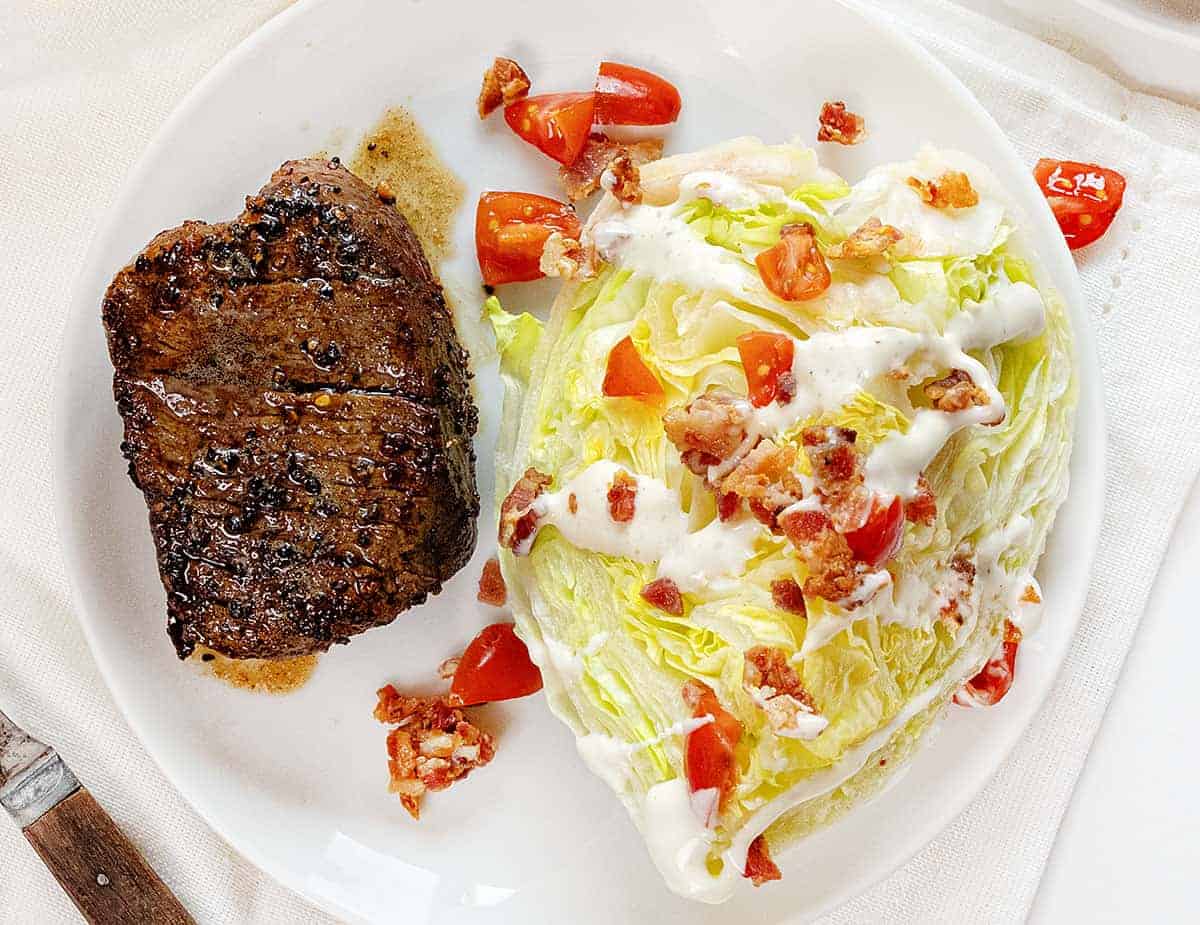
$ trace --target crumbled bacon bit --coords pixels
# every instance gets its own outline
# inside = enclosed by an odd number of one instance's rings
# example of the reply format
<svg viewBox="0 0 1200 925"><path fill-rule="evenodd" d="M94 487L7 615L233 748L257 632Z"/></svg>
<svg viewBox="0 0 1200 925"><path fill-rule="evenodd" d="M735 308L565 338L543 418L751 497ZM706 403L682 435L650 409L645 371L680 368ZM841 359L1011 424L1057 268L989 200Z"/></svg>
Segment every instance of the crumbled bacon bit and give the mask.
<svg viewBox="0 0 1200 925"><path fill-rule="evenodd" d="M903 238L903 234L894 226L882 224L878 218L871 217L842 242L826 249L825 253L827 257L845 259L866 258L880 255Z"/></svg>
<svg viewBox="0 0 1200 925"><path fill-rule="evenodd" d="M671 578L659 578L645 585L641 591L641 596L653 606L667 613L677 616L682 616L684 611L682 595L676 583Z"/></svg>
<svg viewBox="0 0 1200 925"><path fill-rule="evenodd" d="M643 197L640 180L640 172L628 153L621 153L610 163L601 176L600 185L623 205L635 205L641 203Z"/></svg>
<svg viewBox="0 0 1200 925"><path fill-rule="evenodd" d="M805 451L811 462L818 489L834 527L840 533L847 533L863 527L870 515L873 503L872 494L866 486L862 466L862 458L855 446L857 435L853 429L815 426L804 429L802 436Z"/></svg>
<svg viewBox="0 0 1200 925"><path fill-rule="evenodd" d="M794 448L786 445L781 446L768 439L763 439L755 446L721 482L720 492L732 493L750 502L751 508L758 516L760 509L766 517L768 526L773 526L779 511L803 498L803 488L794 471L797 454Z"/></svg>
<svg viewBox="0 0 1200 925"><path fill-rule="evenodd" d="M531 540L537 529L537 516L530 508L535 499L551 484L553 478L529 467L510 491L501 505L498 540L501 547L509 549L519 555L526 554Z"/></svg>
<svg viewBox="0 0 1200 925"><path fill-rule="evenodd" d="M961 555L957 555L951 560L950 565L951 569L957 573L969 587L973 585L976 575L976 567L973 561L965 556Z"/></svg>
<svg viewBox="0 0 1200 925"><path fill-rule="evenodd" d="M620 470L615 475L607 493L610 516L615 523L626 523L631 522L635 514L638 483L636 479L624 470Z"/></svg>
<svg viewBox="0 0 1200 925"><path fill-rule="evenodd" d="M952 599L940 609L939 618L943 621L957 628L961 627L965 621L961 614L958 600Z"/></svg>
<svg viewBox="0 0 1200 925"><path fill-rule="evenodd" d="M508 105L527 96L531 83L526 73L514 60L503 57L496 57L493 63L485 73L477 102L479 117L484 119L502 105Z"/></svg>
<svg viewBox="0 0 1200 925"><path fill-rule="evenodd" d="M698 397L686 406L668 409L663 419L666 435L684 457L684 462L695 474L704 475L708 465L715 465L731 457L746 439L748 417L745 402L726 392L710 391Z"/></svg>
<svg viewBox="0 0 1200 925"><path fill-rule="evenodd" d="M569 513L573 515L577 514L578 510L578 499L575 493L573 492L568 494L567 504Z"/></svg>
<svg viewBox="0 0 1200 925"><path fill-rule="evenodd" d="M961 369L952 369L947 376L924 385L923 392L937 410L949 413L962 411L973 406L987 406L991 400L986 391L978 387L968 373Z"/></svg>
<svg viewBox="0 0 1200 925"><path fill-rule="evenodd" d="M572 165L559 167L559 179L570 201L579 201L600 188L602 175L619 159L627 159L636 179L638 167L661 158L664 144L662 139L649 139L628 143L616 142L599 132L593 132L589 137L580 155Z"/></svg>
<svg viewBox="0 0 1200 925"><path fill-rule="evenodd" d="M721 522L725 522L730 520L737 515L741 507L741 499L736 493L730 492L719 495L718 504L718 516Z"/></svg>
<svg viewBox="0 0 1200 925"><path fill-rule="evenodd" d="M780 518L780 526L810 570L802 592L809 597L820 597L830 601L849 601L861 583L865 571L859 569L852 550L843 535L836 531L829 516L821 511L795 511Z"/></svg>
<svg viewBox="0 0 1200 925"><path fill-rule="evenodd" d="M772 598L776 606L783 611L803 616L807 615L806 606L802 589L794 579L784 578L772 582L771 586Z"/></svg>
<svg viewBox="0 0 1200 925"><path fill-rule="evenodd" d="M918 476L916 494L904 504L905 518L910 522L931 525L936 518L937 512L936 498L929 482L925 475L922 473Z"/></svg>
<svg viewBox="0 0 1200 925"><path fill-rule="evenodd" d="M755 887L759 887L767 882L781 880L783 874L770 856L768 847L764 835L760 834L750 843L743 875L752 882Z"/></svg>
<svg viewBox="0 0 1200 925"><path fill-rule="evenodd" d="M374 715L381 723L397 725L387 737L390 779L389 790L399 795L402 804L414 819L419 819L421 798L426 792L446 789L474 769L488 764L495 755L494 738L467 721L462 710L451 705L444 697L428 698L403 696L390 684L378 691L378 700Z"/></svg>
<svg viewBox="0 0 1200 925"><path fill-rule="evenodd" d="M506 585L501 571L499 561L495 556L487 560L480 575L477 598L480 602L501 608L506 604L507 596Z"/></svg>
<svg viewBox="0 0 1200 925"><path fill-rule="evenodd" d="M546 241L539 262L539 269L545 276L569 280L590 278L594 273L593 260L589 259L589 254L578 240L566 236L559 231L552 231Z"/></svg>
<svg viewBox="0 0 1200 925"><path fill-rule="evenodd" d="M819 127L817 138L818 142L834 142L845 145L853 145L859 143L865 136L865 121L862 116L848 110L843 101L828 101L823 104L819 118Z"/></svg>
<svg viewBox="0 0 1200 925"><path fill-rule="evenodd" d="M816 706L810 694L804 687L798 674L790 663L786 652L782 648L766 646L755 646L746 652L743 679L746 686L756 688L770 688L777 694L784 694L794 698L806 707L809 711L816 712Z"/></svg>
<svg viewBox="0 0 1200 925"><path fill-rule="evenodd" d="M911 176L907 178L908 185L916 190L922 201L936 208L964 208L977 205L979 201L978 194L971 185L969 177L961 171L946 171L934 180L922 180Z"/></svg>
<svg viewBox="0 0 1200 925"><path fill-rule="evenodd" d="M1042 604L1042 599L1035 585L1029 584L1023 592L1020 598L1021 602L1033 604Z"/></svg>
<svg viewBox="0 0 1200 925"><path fill-rule="evenodd" d="M776 403L780 405L787 405L796 397L797 384L794 373L789 370L782 373L776 378Z"/></svg>

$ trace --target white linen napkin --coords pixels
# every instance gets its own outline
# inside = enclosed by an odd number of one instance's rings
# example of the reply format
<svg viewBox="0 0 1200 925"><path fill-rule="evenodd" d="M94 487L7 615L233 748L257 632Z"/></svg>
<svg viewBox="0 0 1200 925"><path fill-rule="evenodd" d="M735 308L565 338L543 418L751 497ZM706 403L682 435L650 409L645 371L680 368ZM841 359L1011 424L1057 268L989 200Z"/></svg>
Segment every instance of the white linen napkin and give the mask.
<svg viewBox="0 0 1200 925"><path fill-rule="evenodd" d="M1060 820L1132 638L1182 499L1200 464L1200 413L1194 381L1200 371L1200 247L1200 111L1132 91L1057 48L943 0L883 0L873 5L949 65L999 121L1030 165L1041 155L1092 160L1120 169L1130 181L1125 206L1107 237L1078 256L1101 356L1109 430L1109 476L1104 534L1081 629L1046 706L989 788L945 833L891 878L826 918L828 922L1019 922L1029 908ZM5 593L0 599L0 701L13 717L53 742L201 923L319 923L331 920L260 873L213 834L167 782L130 732L106 692L71 613L51 514L49 428L53 373L70 291L86 245L127 170L181 96L235 42L287 4L282 0L159 0L154 5L127 0L12 0L0 21L0 204L0 303L6 323L0 378L0 472L0 555ZM0 819L0 922L75 923L78 915L13 826Z"/></svg>

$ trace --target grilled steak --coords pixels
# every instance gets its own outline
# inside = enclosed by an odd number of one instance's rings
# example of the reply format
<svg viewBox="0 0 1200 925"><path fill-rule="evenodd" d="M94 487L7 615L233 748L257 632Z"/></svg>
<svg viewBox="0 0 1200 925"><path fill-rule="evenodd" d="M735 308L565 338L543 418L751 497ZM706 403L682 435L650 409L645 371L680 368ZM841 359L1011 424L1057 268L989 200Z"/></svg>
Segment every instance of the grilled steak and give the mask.
<svg viewBox="0 0 1200 925"><path fill-rule="evenodd" d="M181 658L201 644L232 657L280 658L325 650L420 603L467 562L475 542L478 509L472 442L478 417L469 393L469 370L439 285L405 217L335 161L307 160L286 162L234 222L212 225L194 221L160 234L113 280L102 303L118 408L125 425L123 448L132 480L144 492L167 600L169 634Z"/></svg>

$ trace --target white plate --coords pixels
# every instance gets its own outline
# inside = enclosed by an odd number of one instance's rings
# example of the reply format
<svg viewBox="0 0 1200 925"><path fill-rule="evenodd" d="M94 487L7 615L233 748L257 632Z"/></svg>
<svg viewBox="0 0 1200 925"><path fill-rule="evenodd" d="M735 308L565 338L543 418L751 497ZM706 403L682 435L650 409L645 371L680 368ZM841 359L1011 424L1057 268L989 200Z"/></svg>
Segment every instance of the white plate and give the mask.
<svg viewBox="0 0 1200 925"><path fill-rule="evenodd" d="M669 4L612 0L596 4L526 3L515 17L508 5L345 1L302 4L275 19L226 58L190 94L143 157L91 249L77 289L59 377L56 468L58 515L77 611L101 669L129 722L178 789L231 844L279 880L340 916L376 922L606 923L655 919L656 923L783 922L807 917L866 888L933 838L986 783L1034 713L1053 680L1081 609L1101 508L1103 432L1096 361L1073 264L1034 184L996 125L952 76L908 41L833 0L757 4L753 11L716 0ZM870 121L870 141L853 149L823 145L829 164L854 179L873 163L909 156L923 141L962 148L988 163L1033 219L1032 238L1056 286L1070 303L1079 339L1083 395L1072 491L1040 574L1051 606L1044 630L1022 650L1021 676L1011 695L992 711L955 711L937 740L887 794L784 857L785 881L757 892L747 887L725 908L691 906L665 890L617 800L581 766L569 734L536 698L486 709L483 724L499 733L497 761L451 792L428 799L424 820L415 825L386 791L384 729L371 718L375 687L390 679L405 687L427 684L436 665L492 618L474 599L476 576L489 551L487 518L475 560L432 602L324 657L310 684L282 700L232 690L177 662L164 632L164 604L141 497L126 477L98 308L108 280L154 233L188 218L229 219L281 161L357 138L391 103L409 105L469 190L457 228L458 257L442 269L464 320L474 319L479 298L469 230L474 199L485 186L555 192L552 165L513 137L498 118L480 125L473 108L481 70L496 52L510 53L529 67L539 90L589 87L598 58L611 57L659 69L680 84L685 115L669 135L669 150L683 151L739 134L812 138L821 101L843 97ZM499 406L494 361L478 355L482 418L479 476L484 511L491 510L491 449ZM550 291L529 285L529 298Z"/></svg>

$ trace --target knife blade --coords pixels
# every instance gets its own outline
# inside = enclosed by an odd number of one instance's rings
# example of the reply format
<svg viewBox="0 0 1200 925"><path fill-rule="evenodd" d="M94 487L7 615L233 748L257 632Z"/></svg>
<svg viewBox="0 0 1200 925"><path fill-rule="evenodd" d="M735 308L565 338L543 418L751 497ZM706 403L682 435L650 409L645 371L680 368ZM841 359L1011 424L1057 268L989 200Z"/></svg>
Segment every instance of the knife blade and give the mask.
<svg viewBox="0 0 1200 925"><path fill-rule="evenodd" d="M195 925L191 917L52 747L29 735L0 710L0 804L12 816L40 857L88 922L103 925L138 923L173 925Z"/></svg>

